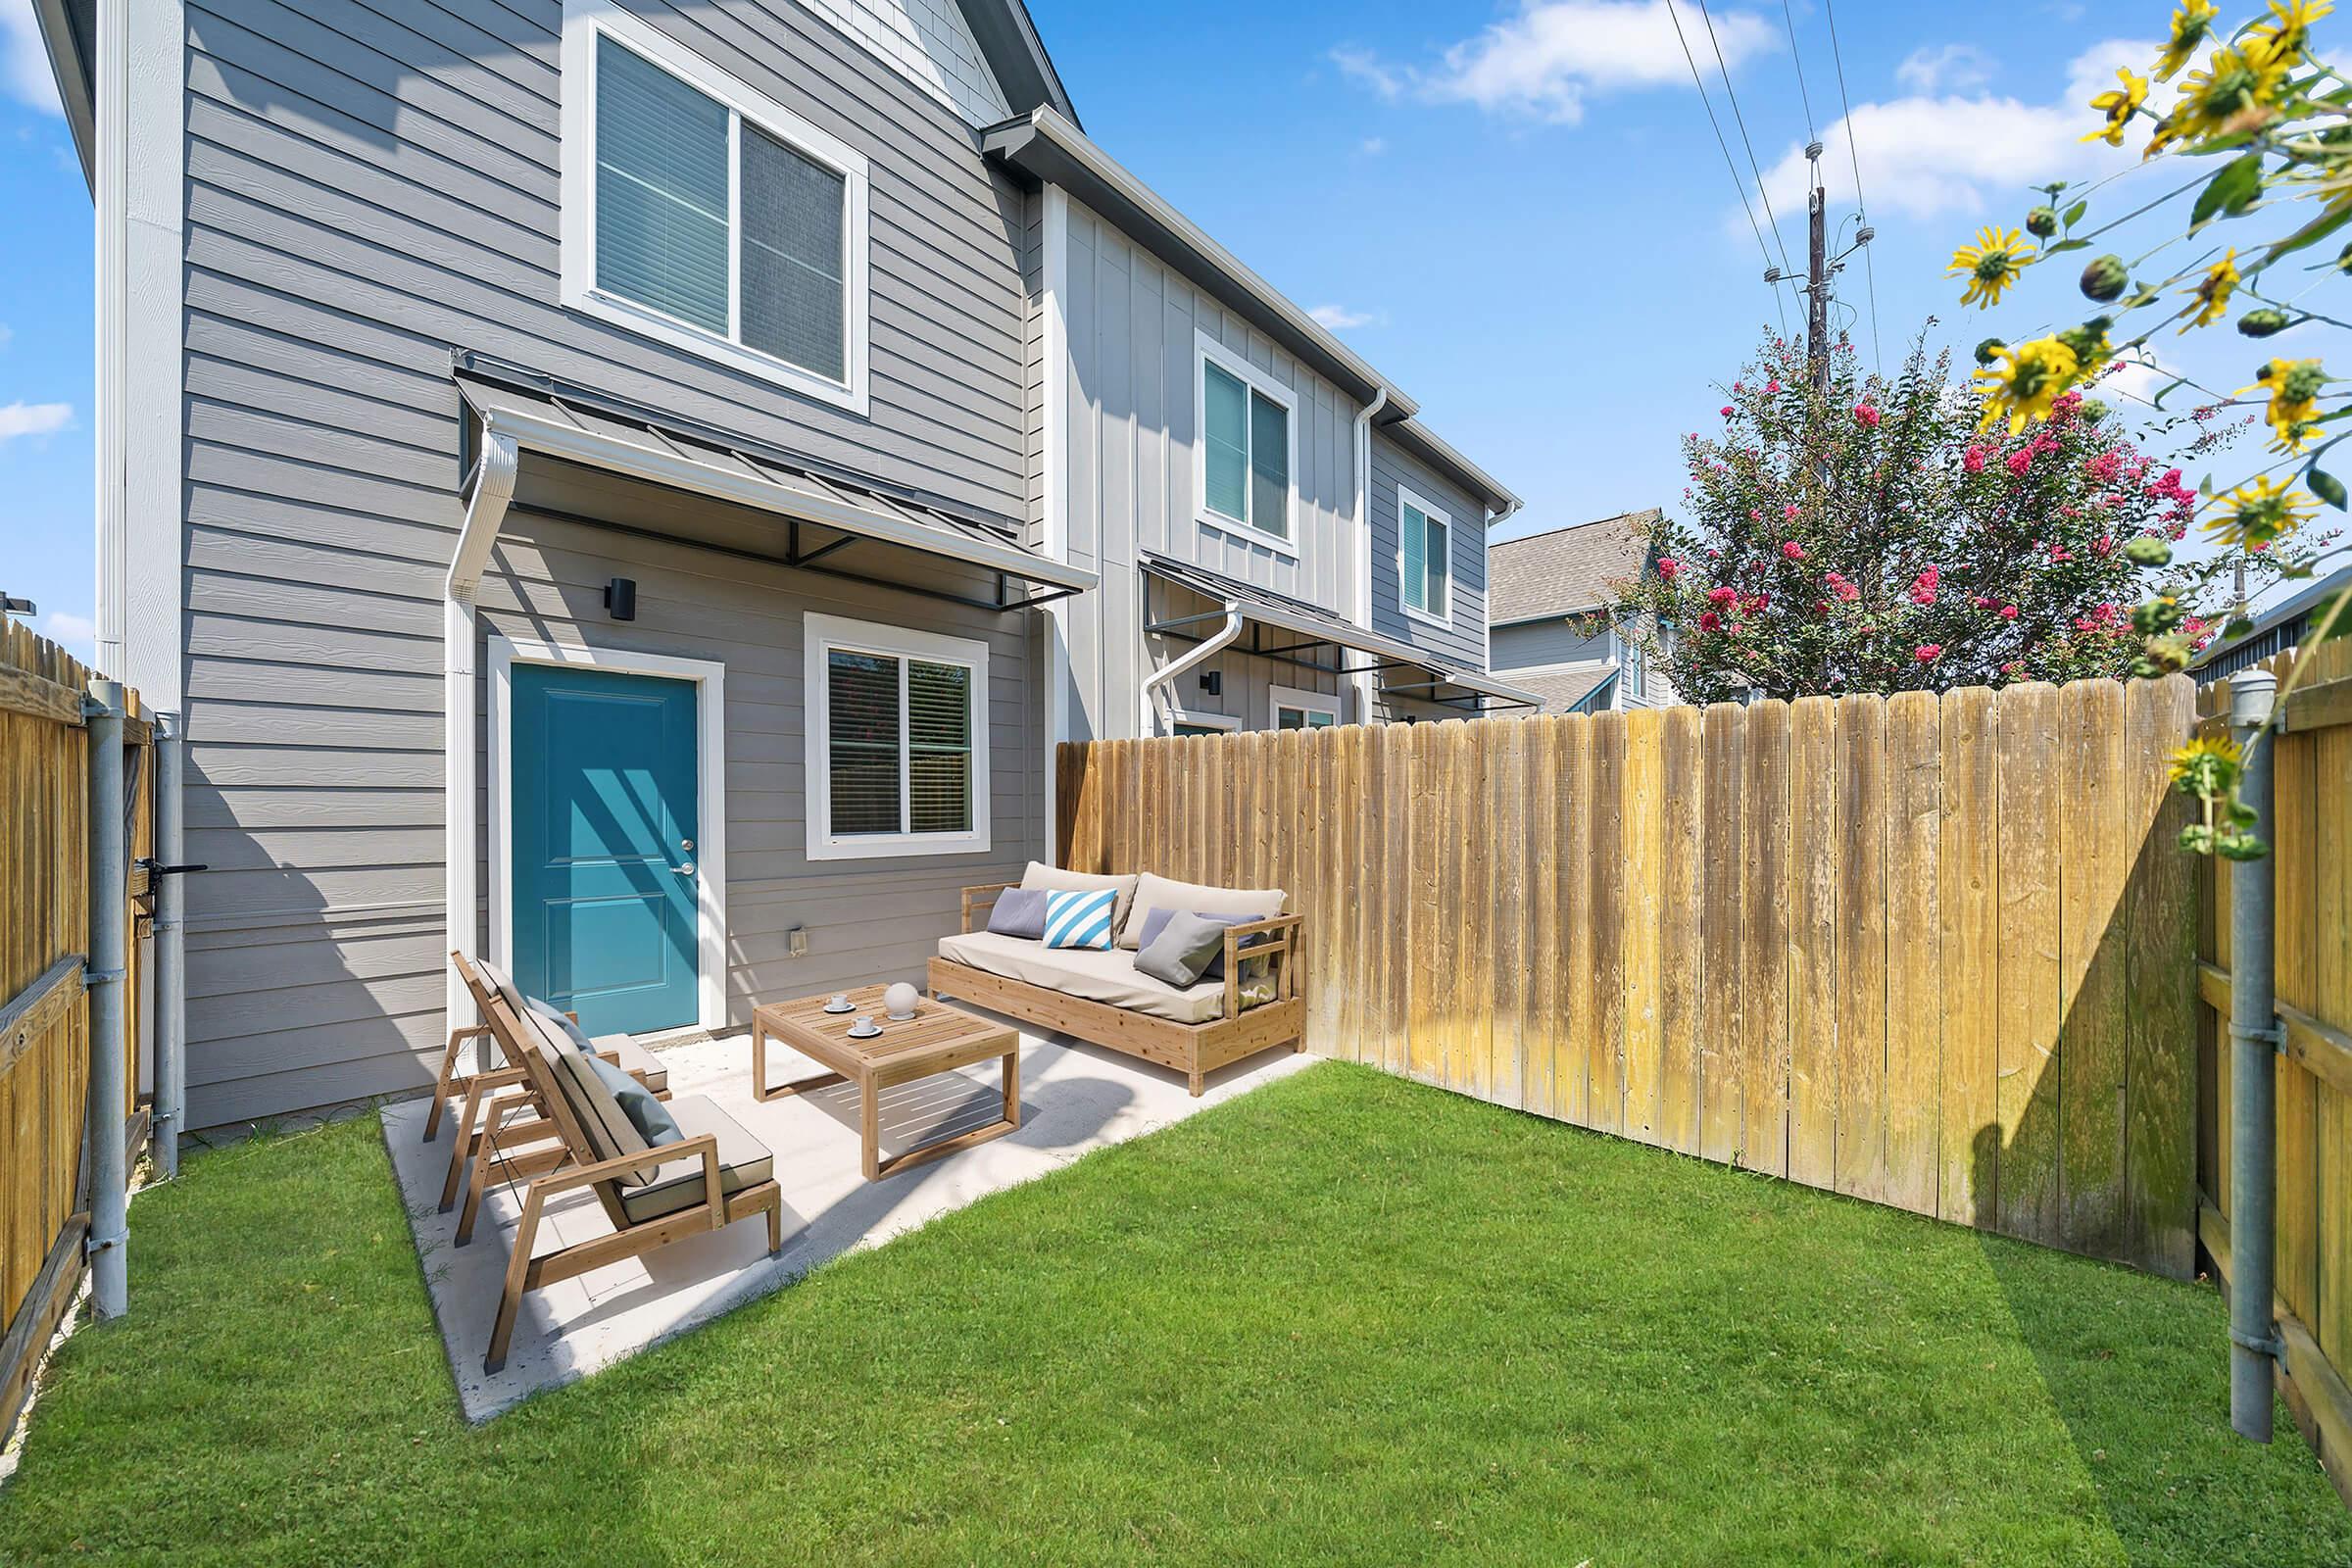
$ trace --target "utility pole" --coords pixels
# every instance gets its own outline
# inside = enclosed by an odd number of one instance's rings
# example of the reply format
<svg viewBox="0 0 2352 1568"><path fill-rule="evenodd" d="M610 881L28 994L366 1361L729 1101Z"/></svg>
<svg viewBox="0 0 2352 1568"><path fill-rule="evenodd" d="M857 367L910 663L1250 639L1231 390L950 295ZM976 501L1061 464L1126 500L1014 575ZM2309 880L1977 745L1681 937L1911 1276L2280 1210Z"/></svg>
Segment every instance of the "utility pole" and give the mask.
<svg viewBox="0 0 2352 1568"><path fill-rule="evenodd" d="M1814 140L1805 149L1809 164L1808 221L1807 351L1810 381L1816 392L1826 392L1829 385L1829 309L1831 276L1826 220L1826 197L1818 170L1824 144Z"/></svg>

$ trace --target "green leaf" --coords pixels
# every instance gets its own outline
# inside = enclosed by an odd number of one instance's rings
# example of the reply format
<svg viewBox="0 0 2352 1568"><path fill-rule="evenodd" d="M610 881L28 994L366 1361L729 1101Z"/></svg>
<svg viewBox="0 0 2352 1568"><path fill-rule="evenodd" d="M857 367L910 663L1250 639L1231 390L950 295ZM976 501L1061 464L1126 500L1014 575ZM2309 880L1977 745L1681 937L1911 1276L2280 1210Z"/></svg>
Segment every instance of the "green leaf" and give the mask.
<svg viewBox="0 0 2352 1568"><path fill-rule="evenodd" d="M2066 239L2045 247L2041 254L2045 256L2051 256L2087 247L2088 241L2080 239Z"/></svg>
<svg viewBox="0 0 2352 1568"><path fill-rule="evenodd" d="M2062 223L2070 229L2083 216L2087 209L2087 199L2082 199L2076 202L2066 209L2062 216Z"/></svg>
<svg viewBox="0 0 2352 1568"><path fill-rule="evenodd" d="M2270 247L2264 258L2264 265L2269 265L2293 252L2307 247L2331 234L2352 220L2352 206L2316 218Z"/></svg>
<svg viewBox="0 0 2352 1568"><path fill-rule="evenodd" d="M2332 475L2315 465L2306 470L2305 480L2314 494L2330 506L2338 510L2346 510L2347 494L2344 484Z"/></svg>
<svg viewBox="0 0 2352 1568"><path fill-rule="evenodd" d="M2315 641L2330 641L2352 635L2352 588L2347 588L2334 596L2325 608L2316 609L2309 621Z"/></svg>
<svg viewBox="0 0 2352 1568"><path fill-rule="evenodd" d="M2228 164L2207 182L2192 208L2191 225L2201 224L2217 214L2235 216L2251 204L2260 191L2263 161L2260 152L2249 152Z"/></svg>

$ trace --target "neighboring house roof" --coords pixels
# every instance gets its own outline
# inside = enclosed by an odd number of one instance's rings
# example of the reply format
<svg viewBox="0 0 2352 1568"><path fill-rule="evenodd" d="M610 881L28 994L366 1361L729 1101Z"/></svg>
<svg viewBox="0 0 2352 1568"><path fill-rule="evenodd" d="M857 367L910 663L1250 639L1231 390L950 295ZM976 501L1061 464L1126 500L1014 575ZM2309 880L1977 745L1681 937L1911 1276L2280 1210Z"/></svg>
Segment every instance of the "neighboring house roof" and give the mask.
<svg viewBox="0 0 2352 1568"><path fill-rule="evenodd" d="M2315 612L2337 593L2352 589L2352 566L2346 566L2309 585L2253 618L2252 628L2241 636L2213 646L2198 660L2192 672L2200 683L2216 679L2299 645Z"/></svg>
<svg viewBox="0 0 2352 1568"><path fill-rule="evenodd" d="M1377 421L1386 433L1414 445L1423 456L1474 491L1491 511L1506 513L1518 508L1518 498L1413 419L1420 407L1341 340L1091 140L1065 116L1047 106L983 132L982 149L1038 181L1061 186L1194 283L1216 294L1221 301L1361 405L1387 395Z"/></svg>
<svg viewBox="0 0 2352 1568"><path fill-rule="evenodd" d="M1646 566L1649 531L1662 514L1654 508L1490 545L1488 554L1489 614L1493 627L1594 610L1607 602L1609 585L1637 579Z"/></svg>
<svg viewBox="0 0 2352 1568"><path fill-rule="evenodd" d="M1592 710L1605 705L1621 670L1615 662L1605 662L1519 668L1508 671L1511 679L1540 700L1544 714L1560 714Z"/></svg>

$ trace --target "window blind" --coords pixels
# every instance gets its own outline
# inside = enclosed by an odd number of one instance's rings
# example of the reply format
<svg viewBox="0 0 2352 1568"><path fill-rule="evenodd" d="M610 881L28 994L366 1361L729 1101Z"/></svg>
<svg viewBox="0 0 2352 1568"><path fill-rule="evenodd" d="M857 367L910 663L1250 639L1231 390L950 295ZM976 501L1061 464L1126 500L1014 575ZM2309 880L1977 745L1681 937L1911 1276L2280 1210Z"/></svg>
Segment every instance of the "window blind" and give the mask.
<svg viewBox="0 0 2352 1568"><path fill-rule="evenodd" d="M965 666L912 662L907 672L908 755L908 827L914 833L963 832L972 828L971 790L970 672Z"/></svg>
<svg viewBox="0 0 2352 1568"><path fill-rule="evenodd" d="M834 834L895 834L902 831L901 662L893 657L835 649L828 657L828 759L830 824Z"/></svg>
<svg viewBox="0 0 2352 1568"><path fill-rule="evenodd" d="M597 103L596 278L597 287L722 335L729 331L729 110L607 36L598 38Z"/></svg>
<svg viewBox="0 0 2352 1568"><path fill-rule="evenodd" d="M845 351L844 268L845 176L805 157L772 136L747 122L742 139L741 334L743 343L834 380L844 379Z"/></svg>

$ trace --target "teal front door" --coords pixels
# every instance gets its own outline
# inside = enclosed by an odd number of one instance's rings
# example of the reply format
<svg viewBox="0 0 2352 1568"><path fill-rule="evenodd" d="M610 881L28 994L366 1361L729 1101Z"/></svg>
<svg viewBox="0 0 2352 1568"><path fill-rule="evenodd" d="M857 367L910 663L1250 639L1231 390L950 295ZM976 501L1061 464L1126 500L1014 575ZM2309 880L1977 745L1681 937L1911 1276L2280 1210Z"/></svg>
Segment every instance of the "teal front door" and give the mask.
<svg viewBox="0 0 2352 1568"><path fill-rule="evenodd" d="M698 820L697 686L691 681L575 667L516 663L511 679L511 819L514 979L523 992L576 1012L587 1033L645 1032L698 1022Z"/></svg>

